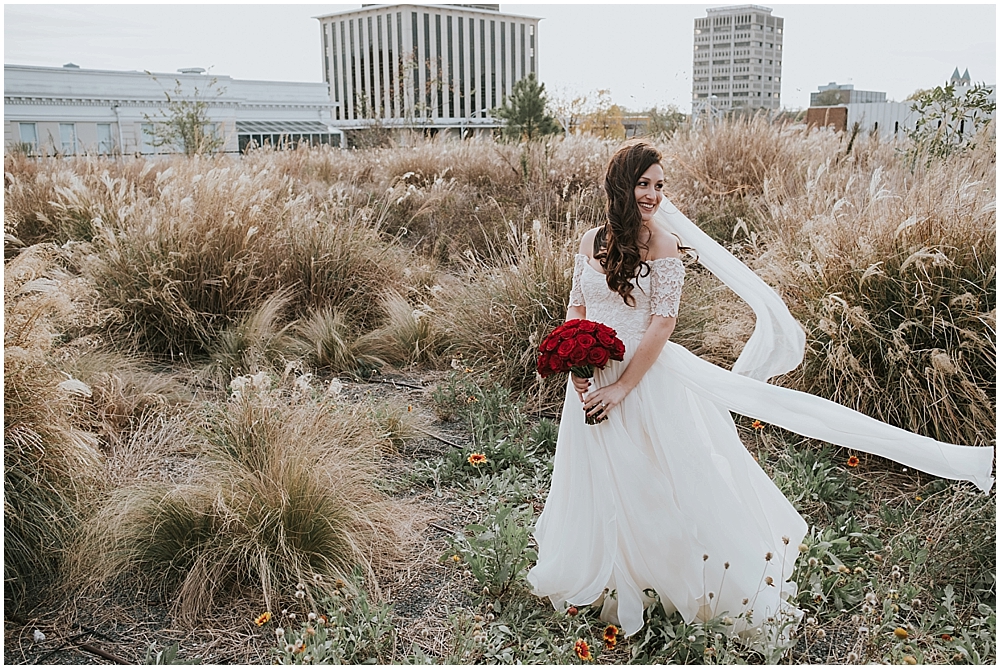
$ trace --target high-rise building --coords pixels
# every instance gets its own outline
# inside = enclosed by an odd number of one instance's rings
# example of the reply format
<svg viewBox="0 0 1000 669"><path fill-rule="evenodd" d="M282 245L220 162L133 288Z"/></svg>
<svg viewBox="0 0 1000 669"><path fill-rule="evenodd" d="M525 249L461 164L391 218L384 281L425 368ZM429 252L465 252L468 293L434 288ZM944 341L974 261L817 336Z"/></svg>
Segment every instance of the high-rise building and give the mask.
<svg viewBox="0 0 1000 669"><path fill-rule="evenodd" d="M736 109L779 109L782 65L783 18L772 16L770 8L754 5L740 5L706 9L707 17L695 19L694 26L692 108L694 114L727 112Z"/></svg>
<svg viewBox="0 0 1000 669"><path fill-rule="evenodd" d="M499 5L373 5L316 17L321 23L323 46L323 70L335 108L334 124L342 129L362 128L377 122L388 127L462 128L495 127L500 124L487 115L490 110L501 106L517 81L538 70L538 18L502 13Z"/></svg>

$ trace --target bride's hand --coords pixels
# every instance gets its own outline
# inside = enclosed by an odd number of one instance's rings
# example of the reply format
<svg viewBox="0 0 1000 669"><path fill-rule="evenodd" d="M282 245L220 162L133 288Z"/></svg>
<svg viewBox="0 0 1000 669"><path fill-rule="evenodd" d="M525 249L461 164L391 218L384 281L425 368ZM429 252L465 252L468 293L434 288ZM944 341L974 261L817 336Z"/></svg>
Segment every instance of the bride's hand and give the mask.
<svg viewBox="0 0 1000 669"><path fill-rule="evenodd" d="M589 379L579 377L571 373L570 376L574 387L579 397L581 402L584 402L584 395L590 388L590 383Z"/></svg>
<svg viewBox="0 0 1000 669"><path fill-rule="evenodd" d="M584 407L587 415L599 419L605 418L610 412L610 410L622 402L629 391L617 382L605 387L599 388L587 396L584 402Z"/></svg>

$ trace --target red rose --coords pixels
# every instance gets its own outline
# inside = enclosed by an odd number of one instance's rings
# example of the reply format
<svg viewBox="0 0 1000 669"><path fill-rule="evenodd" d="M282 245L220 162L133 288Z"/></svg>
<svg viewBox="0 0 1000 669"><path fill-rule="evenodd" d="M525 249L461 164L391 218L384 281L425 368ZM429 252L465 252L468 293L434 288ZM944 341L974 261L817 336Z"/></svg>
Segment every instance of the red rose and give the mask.
<svg viewBox="0 0 1000 669"><path fill-rule="evenodd" d="M565 357L569 355L573 350L575 345L573 340L568 339L562 341L557 348L557 354L561 357Z"/></svg>
<svg viewBox="0 0 1000 669"><path fill-rule="evenodd" d="M614 341L613 347L612 358L619 361L623 360L623 357L625 352L625 348L624 344L620 341Z"/></svg>
<svg viewBox="0 0 1000 669"><path fill-rule="evenodd" d="M553 372L557 372L564 371L562 368L562 360L556 356L552 356L549 362L549 366Z"/></svg>
<svg viewBox="0 0 1000 669"><path fill-rule="evenodd" d="M613 343L615 338L613 333L611 333L606 330L598 329L596 333L596 338L602 345L607 346L611 346Z"/></svg>
<svg viewBox="0 0 1000 669"><path fill-rule="evenodd" d="M540 375L545 376L549 373L549 364L550 354L544 353L540 355L537 361L537 369Z"/></svg>
<svg viewBox="0 0 1000 669"><path fill-rule="evenodd" d="M565 340L566 339L573 338L577 333L579 329L575 326L567 327L560 331L560 337Z"/></svg>
<svg viewBox="0 0 1000 669"><path fill-rule="evenodd" d="M596 347L589 350L587 358L587 362L601 368L606 364L610 356L609 352L603 348Z"/></svg>
<svg viewBox="0 0 1000 669"><path fill-rule="evenodd" d="M559 325L560 328L568 326L575 326L581 323L582 319L572 319L567 321L565 321L560 327Z"/></svg>
<svg viewBox="0 0 1000 669"><path fill-rule="evenodd" d="M585 332L592 332L598 328L598 324L592 321L582 320L578 326L580 331Z"/></svg>
<svg viewBox="0 0 1000 669"><path fill-rule="evenodd" d="M583 362L587 359L587 350L582 347L578 347L574 348L568 357L570 361L574 366L579 364Z"/></svg>
<svg viewBox="0 0 1000 669"><path fill-rule="evenodd" d="M551 335L545 340L540 348L543 352L551 352L558 347L559 341L556 337Z"/></svg>
<svg viewBox="0 0 1000 669"><path fill-rule="evenodd" d="M584 333L580 333L576 338L576 342L578 346L582 346L583 348L588 349L592 348L596 342L596 341L592 335Z"/></svg>

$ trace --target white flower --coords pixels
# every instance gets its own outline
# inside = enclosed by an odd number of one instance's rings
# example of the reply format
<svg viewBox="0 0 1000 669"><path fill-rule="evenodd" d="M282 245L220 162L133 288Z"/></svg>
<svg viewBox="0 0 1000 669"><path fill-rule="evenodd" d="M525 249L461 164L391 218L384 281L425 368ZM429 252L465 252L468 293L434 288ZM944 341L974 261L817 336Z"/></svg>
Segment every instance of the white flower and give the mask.
<svg viewBox="0 0 1000 669"><path fill-rule="evenodd" d="M734 619L728 616L725 616L722 621L724 625L730 626L734 624L735 623Z"/></svg>
<svg viewBox="0 0 1000 669"><path fill-rule="evenodd" d="M326 394L329 395L339 395L343 389L343 383L339 379L335 377L330 382Z"/></svg>
<svg viewBox="0 0 1000 669"><path fill-rule="evenodd" d="M281 638L284 636L285 631L283 628L279 627L275 629L275 633L276 637Z"/></svg>
<svg viewBox="0 0 1000 669"><path fill-rule="evenodd" d="M692 635L688 637L688 641L692 643L693 643L696 641L696 637L693 635Z"/></svg>
<svg viewBox="0 0 1000 669"><path fill-rule="evenodd" d="M286 644L284 651L288 653L291 653L295 651L295 646L291 644Z"/></svg>
<svg viewBox="0 0 1000 669"><path fill-rule="evenodd" d="M46 635L41 631L39 629L35 629L33 633L33 638L35 643L40 643L46 639Z"/></svg>
<svg viewBox="0 0 1000 669"><path fill-rule="evenodd" d="M297 590L295 593L295 597L300 599L304 598L306 593L302 590Z"/></svg>
<svg viewBox="0 0 1000 669"><path fill-rule="evenodd" d="M316 620L317 616L315 612L309 612L307 618L311 621Z"/></svg>

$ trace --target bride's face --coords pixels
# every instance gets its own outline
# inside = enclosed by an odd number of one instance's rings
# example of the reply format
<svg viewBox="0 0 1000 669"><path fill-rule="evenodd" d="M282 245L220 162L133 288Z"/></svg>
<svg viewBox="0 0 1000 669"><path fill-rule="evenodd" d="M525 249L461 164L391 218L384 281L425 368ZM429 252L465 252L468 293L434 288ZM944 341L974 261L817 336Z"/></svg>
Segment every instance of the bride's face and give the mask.
<svg viewBox="0 0 1000 669"><path fill-rule="evenodd" d="M643 222L647 223L651 221L663 198L664 174L662 167L658 163L652 165L642 174L637 183L634 190L636 200Z"/></svg>

